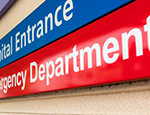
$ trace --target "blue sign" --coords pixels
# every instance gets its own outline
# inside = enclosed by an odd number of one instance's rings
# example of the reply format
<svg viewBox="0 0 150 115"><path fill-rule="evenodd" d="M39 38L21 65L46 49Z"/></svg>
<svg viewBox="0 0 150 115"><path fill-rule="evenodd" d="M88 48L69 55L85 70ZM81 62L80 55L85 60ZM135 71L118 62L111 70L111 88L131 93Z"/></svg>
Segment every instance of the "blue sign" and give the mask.
<svg viewBox="0 0 150 115"><path fill-rule="evenodd" d="M132 1L133 0L79 0L47 0L34 11L19 24L0 40L0 68L1 68L19 59L24 56L25 56L42 47L53 42L58 39L76 30L97 19L126 4ZM50 51L56 50L54 49L50 49ZM47 53L49 52L44 52Z"/></svg>

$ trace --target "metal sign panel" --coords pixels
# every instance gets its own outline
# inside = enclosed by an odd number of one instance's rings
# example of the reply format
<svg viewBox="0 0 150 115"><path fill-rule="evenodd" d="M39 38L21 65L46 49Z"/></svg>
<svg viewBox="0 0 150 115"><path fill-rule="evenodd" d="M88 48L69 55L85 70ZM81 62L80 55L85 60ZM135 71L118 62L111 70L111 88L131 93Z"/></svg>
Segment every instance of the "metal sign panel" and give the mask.
<svg viewBox="0 0 150 115"><path fill-rule="evenodd" d="M33 53L14 62L7 66L3 67L0 71L0 89L1 87L0 96L2 98L43 92L52 91L85 86L98 85L109 83L119 82L143 79L149 79L150 73L149 69L150 61L150 20L150 0L138 0L125 7L90 24L46 46ZM139 10L139 6L143 8Z"/></svg>

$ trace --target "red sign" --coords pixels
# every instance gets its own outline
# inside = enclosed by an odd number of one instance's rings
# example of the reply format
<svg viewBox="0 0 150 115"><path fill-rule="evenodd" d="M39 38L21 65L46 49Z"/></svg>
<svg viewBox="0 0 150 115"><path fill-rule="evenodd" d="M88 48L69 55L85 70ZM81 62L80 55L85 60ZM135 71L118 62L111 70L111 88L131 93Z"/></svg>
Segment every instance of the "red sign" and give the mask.
<svg viewBox="0 0 150 115"><path fill-rule="evenodd" d="M149 62L150 56L150 0L138 0L125 7L86 26L72 33L53 43L48 45L37 51L7 66L0 69L0 89L1 87L0 96L1 98L15 96L37 93L42 92L52 91L65 89L86 86L95 85L118 82L141 79L149 79L150 73L149 69L150 61Z"/></svg>

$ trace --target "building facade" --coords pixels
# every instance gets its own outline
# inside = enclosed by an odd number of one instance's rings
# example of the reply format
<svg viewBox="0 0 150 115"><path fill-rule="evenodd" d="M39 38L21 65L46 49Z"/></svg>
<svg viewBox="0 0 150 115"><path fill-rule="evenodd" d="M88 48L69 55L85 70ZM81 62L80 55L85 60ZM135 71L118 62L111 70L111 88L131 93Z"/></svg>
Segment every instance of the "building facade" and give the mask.
<svg viewBox="0 0 150 115"><path fill-rule="evenodd" d="M41 93L30 94L28 95L14 96L0 99L0 115L150 115L150 81L147 76L146 79L123 81L125 82L114 82L105 84L84 86L85 87L76 87L62 90L52 91L48 91ZM4 15L0 18L0 40L15 27L30 14L42 4L44 3L44 0L17 0ZM112 76L115 73L111 72ZM133 26L132 28L134 28L134 24ZM125 71L128 72L128 70Z"/></svg>

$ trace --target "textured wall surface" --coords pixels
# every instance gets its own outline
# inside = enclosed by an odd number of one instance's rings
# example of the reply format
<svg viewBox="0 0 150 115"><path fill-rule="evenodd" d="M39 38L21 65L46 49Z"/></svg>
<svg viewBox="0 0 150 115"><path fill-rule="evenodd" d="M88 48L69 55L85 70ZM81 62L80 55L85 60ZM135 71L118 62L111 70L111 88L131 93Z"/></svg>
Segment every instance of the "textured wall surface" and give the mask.
<svg viewBox="0 0 150 115"><path fill-rule="evenodd" d="M10 31L19 23L33 11L41 4L46 0L16 0L16 1L12 6L0 20L0 39L4 36Z"/></svg>
<svg viewBox="0 0 150 115"><path fill-rule="evenodd" d="M25 96L20 97L16 97L4 99L0 99L0 115L150 115L150 80L145 80L147 81L132 82L128 83L116 84L104 86L97 86L82 88L72 89L61 91L44 93ZM45 0L17 0L16 2L11 8L0 20L0 39L5 35L23 19L29 14Z"/></svg>
<svg viewBox="0 0 150 115"><path fill-rule="evenodd" d="M10 115L14 114L19 115L33 114L40 115L94 115L150 115L150 81L140 81L138 82L126 83L114 85L102 86L97 86L84 88L72 89L61 91L44 93L25 96L6 99L1 99L0 102L0 112L1 114Z"/></svg>

